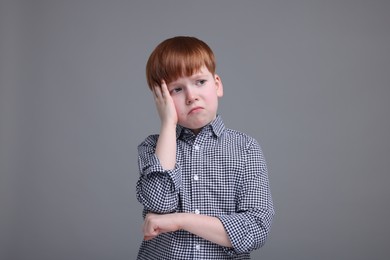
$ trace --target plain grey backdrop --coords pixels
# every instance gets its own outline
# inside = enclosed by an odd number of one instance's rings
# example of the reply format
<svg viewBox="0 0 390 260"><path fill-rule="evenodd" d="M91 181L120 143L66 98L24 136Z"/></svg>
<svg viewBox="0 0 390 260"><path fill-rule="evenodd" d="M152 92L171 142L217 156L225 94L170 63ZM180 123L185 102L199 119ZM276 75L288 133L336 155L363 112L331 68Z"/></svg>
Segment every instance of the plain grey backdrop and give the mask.
<svg viewBox="0 0 390 260"><path fill-rule="evenodd" d="M159 130L158 116L146 85L144 67L149 54L160 41L176 35L192 35L206 41L216 53L218 70L224 84L225 96L221 99L219 111L228 127L243 131L259 140L267 159L276 215L270 237L265 246L253 253L253 259L293 260L316 259L389 259L390 213L390 116L390 0L355 0L179 1L156 1L16 0L0 0L0 260L64 260L135 259L141 240L142 209L135 197L135 186L138 176L136 147L145 137Z"/></svg>

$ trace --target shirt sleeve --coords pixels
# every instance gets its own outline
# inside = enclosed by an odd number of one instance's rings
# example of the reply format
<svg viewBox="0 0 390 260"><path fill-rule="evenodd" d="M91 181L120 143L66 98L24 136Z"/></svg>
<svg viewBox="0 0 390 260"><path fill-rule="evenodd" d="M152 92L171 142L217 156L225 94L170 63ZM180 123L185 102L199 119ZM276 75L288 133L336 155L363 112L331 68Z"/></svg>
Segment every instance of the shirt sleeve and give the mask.
<svg viewBox="0 0 390 260"><path fill-rule="evenodd" d="M152 212L161 214L174 212L178 209L179 195L179 191L182 183L180 166L176 164L173 170L164 170L160 163L158 157L154 154L158 136L149 136L145 141L138 146L138 161L140 176L136 186L136 193L138 201L144 206L144 212Z"/></svg>
<svg viewBox="0 0 390 260"><path fill-rule="evenodd" d="M269 186L268 173L266 163L260 147L257 142L253 140L247 147L244 170L241 181L241 187L239 195L237 199L236 214L218 216L228 234L233 247L232 249L226 248L227 252L232 255L237 254L246 253L259 248L264 245L269 232L274 214L273 204Z"/></svg>

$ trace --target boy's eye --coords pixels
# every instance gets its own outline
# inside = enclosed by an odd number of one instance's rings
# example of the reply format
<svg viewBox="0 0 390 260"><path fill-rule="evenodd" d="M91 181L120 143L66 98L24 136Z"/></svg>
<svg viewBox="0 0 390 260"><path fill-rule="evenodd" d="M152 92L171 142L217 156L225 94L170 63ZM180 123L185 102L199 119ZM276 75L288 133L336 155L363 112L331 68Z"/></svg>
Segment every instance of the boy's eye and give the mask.
<svg viewBox="0 0 390 260"><path fill-rule="evenodd" d="M200 80L197 80L196 84L200 86L203 86L206 82L206 80L202 80L204 79Z"/></svg>
<svg viewBox="0 0 390 260"><path fill-rule="evenodd" d="M170 92L171 94L180 92L182 89L183 88L177 87L173 88L170 90Z"/></svg>

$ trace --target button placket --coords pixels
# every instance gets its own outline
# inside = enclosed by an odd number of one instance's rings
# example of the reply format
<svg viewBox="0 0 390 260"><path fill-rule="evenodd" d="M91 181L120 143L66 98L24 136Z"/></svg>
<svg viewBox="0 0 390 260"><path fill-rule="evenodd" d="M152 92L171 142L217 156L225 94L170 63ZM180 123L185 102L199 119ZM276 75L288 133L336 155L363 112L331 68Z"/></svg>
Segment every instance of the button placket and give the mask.
<svg viewBox="0 0 390 260"><path fill-rule="evenodd" d="M194 142L192 149L192 155L193 159L197 162L194 168L192 168L192 200L191 204L193 213L199 215L200 213L200 207L199 203L201 203L200 198L199 199L202 184L201 179L201 175L203 168L203 159L202 154L201 139L199 139ZM201 245L198 240L193 242L195 242L194 247L194 252L196 255L201 254Z"/></svg>
<svg viewBox="0 0 390 260"><path fill-rule="evenodd" d="M196 144L193 146L194 150L194 157L195 155L197 159L198 158L200 159L201 157L199 153L200 149L200 145ZM198 181L200 179L198 174L194 173L193 178L193 180Z"/></svg>

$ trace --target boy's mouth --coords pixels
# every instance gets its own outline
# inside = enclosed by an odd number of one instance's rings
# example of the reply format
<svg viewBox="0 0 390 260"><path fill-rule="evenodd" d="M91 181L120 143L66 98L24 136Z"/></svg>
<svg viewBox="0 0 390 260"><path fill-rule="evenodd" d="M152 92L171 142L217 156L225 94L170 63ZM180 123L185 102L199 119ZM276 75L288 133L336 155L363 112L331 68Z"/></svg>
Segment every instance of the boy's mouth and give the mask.
<svg viewBox="0 0 390 260"><path fill-rule="evenodd" d="M202 107L198 106L199 107L195 107L190 110L188 114L190 114L198 112L203 109Z"/></svg>

